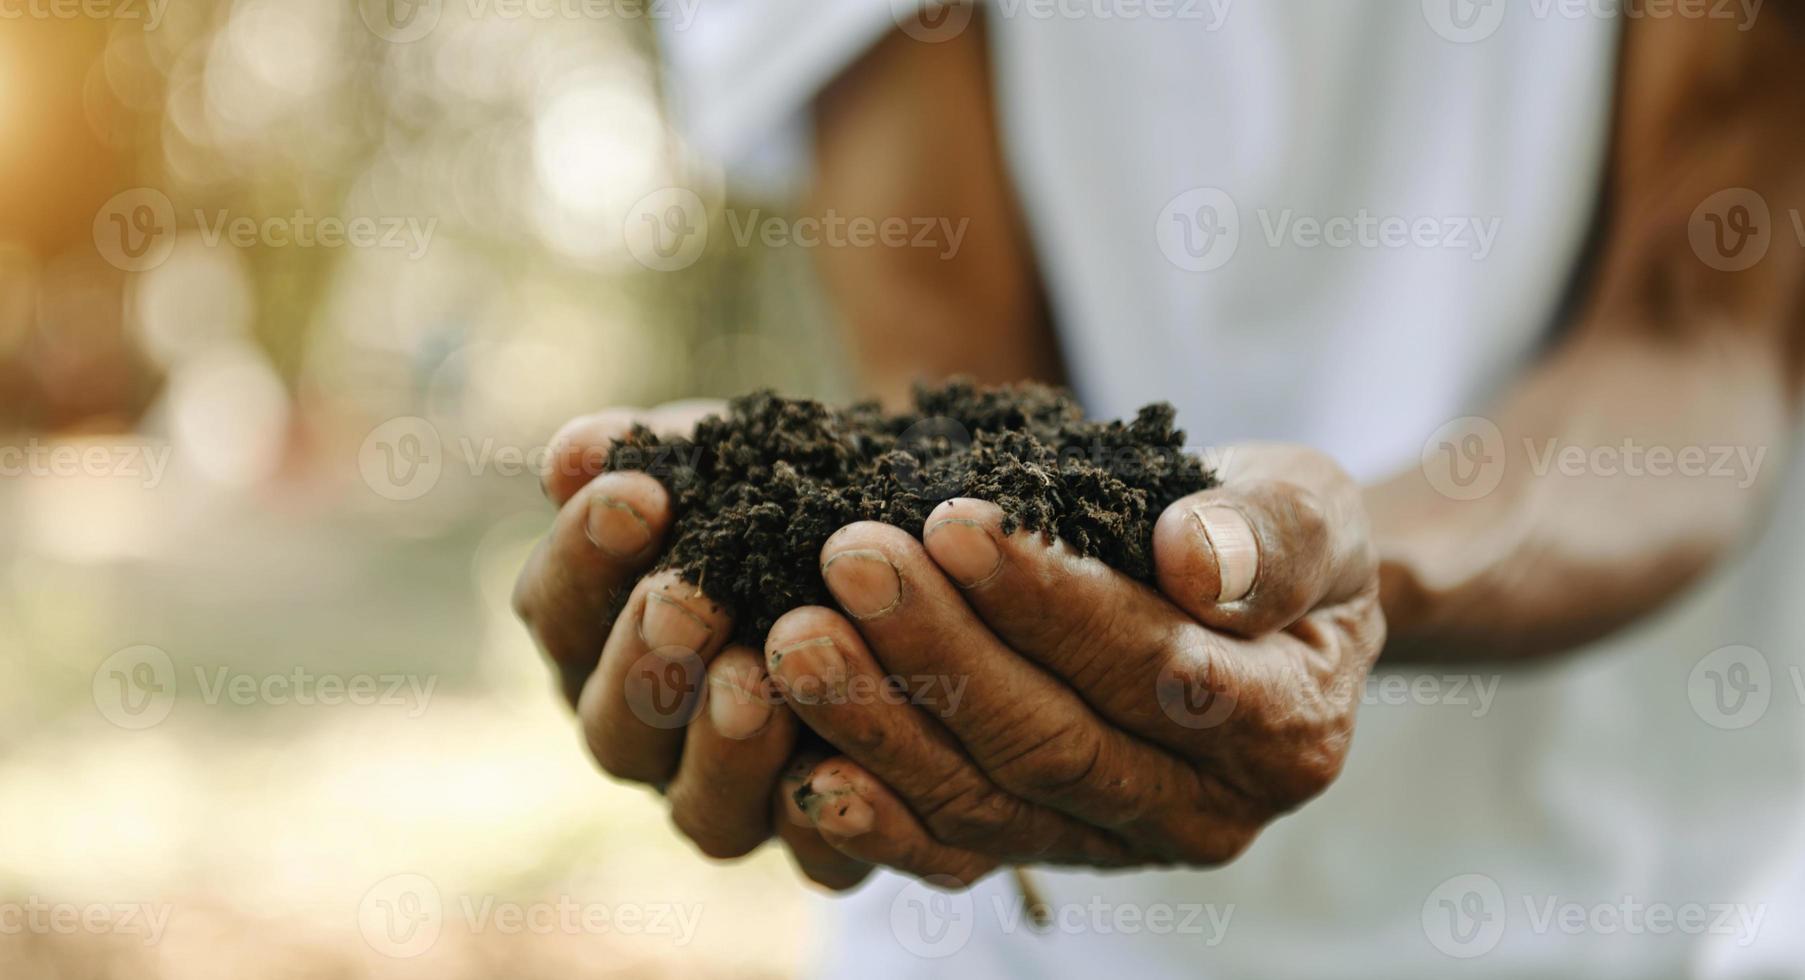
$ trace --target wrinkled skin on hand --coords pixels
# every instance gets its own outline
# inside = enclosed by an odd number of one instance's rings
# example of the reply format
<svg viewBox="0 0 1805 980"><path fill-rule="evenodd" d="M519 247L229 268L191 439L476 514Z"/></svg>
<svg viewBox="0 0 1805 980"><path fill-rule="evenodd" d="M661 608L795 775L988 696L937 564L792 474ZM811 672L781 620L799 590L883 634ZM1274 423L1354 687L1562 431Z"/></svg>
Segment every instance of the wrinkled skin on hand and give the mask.
<svg viewBox="0 0 1805 980"><path fill-rule="evenodd" d="M670 523L670 500L647 475L572 466L547 478L547 494L562 507L552 532L523 571L515 604L565 679L591 750L607 773L663 789L677 827L712 857L740 856L776 834L810 878L830 888L850 888L877 864L942 883L968 884L1002 864L1041 863L1099 867L1220 865L1241 853L1268 822L1321 792L1338 774L1350 741L1358 692L1385 639L1374 554L1357 485L1320 453L1287 446L1238 446L1223 452L1222 485L1172 504L1154 530L1155 589L1035 533L1003 534L1003 513L985 500L952 499L929 514L920 539L883 523L850 524L826 542L820 562L837 607L805 606L779 618L760 651L726 643L733 629L726 612L668 570L647 577ZM576 421L560 433L552 464L597 456L633 419L615 412ZM619 589L631 589L614 621L604 614ZM653 423L682 424L680 412Z"/></svg>

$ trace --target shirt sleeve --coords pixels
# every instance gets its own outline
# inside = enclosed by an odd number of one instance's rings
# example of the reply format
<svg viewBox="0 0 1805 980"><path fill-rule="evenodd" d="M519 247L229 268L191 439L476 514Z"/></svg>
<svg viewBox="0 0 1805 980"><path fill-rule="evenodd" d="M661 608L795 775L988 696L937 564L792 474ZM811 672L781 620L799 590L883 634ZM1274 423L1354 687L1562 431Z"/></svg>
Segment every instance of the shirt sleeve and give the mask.
<svg viewBox="0 0 1805 980"><path fill-rule="evenodd" d="M809 105L820 90L887 33L930 0L672 0L691 7L687 16L658 19L671 120L694 151L726 168L729 183L739 189L770 194L792 194L808 178Z"/></svg>

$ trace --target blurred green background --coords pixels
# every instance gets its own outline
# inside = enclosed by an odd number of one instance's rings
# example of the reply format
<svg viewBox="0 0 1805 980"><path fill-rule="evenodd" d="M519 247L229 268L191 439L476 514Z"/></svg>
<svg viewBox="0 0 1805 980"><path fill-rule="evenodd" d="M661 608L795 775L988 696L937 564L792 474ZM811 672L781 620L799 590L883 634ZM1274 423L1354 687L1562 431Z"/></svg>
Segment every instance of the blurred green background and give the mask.
<svg viewBox="0 0 1805 980"><path fill-rule="evenodd" d="M805 891L777 852L729 867L707 864L670 828L656 800L597 774L507 600L516 570L552 517L529 464L561 421L588 410L764 387L841 398L847 382L804 256L712 235L702 260L678 272L652 272L633 257L635 205L664 187L694 187L720 216L721 176L688 152L664 119L650 10L632 2L536 6L453 0L398 36L389 0L5 0L0 23L0 623L0 978L786 976L809 956ZM380 239L337 244L301 230L333 221L379 229Z"/></svg>

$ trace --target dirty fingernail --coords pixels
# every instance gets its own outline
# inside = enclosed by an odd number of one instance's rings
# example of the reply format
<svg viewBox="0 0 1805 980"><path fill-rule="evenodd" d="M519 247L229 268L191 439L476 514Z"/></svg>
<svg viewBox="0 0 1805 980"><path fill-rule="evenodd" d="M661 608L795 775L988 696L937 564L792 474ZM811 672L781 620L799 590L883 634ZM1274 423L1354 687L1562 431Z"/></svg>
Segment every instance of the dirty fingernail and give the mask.
<svg viewBox="0 0 1805 980"><path fill-rule="evenodd" d="M785 772L780 793L786 818L795 826L804 827L812 826L812 821L804 807L804 800L813 795L808 781L810 773L819 760L814 758L794 761Z"/></svg>
<svg viewBox="0 0 1805 980"><path fill-rule="evenodd" d="M817 828L839 837L854 837L870 831L875 821L875 812L869 803L861 797L842 774L829 773L816 776L808 786L809 793L802 798L803 808Z"/></svg>
<svg viewBox="0 0 1805 980"><path fill-rule="evenodd" d="M1251 591L1259 566L1259 550L1257 538L1246 516L1236 508L1220 505L1195 508L1193 514L1216 558L1219 578L1219 594L1216 601L1226 603L1241 600Z"/></svg>
<svg viewBox="0 0 1805 980"><path fill-rule="evenodd" d="M635 557L645 551L652 538L651 528L641 515L628 504L612 497L598 496L591 500L587 513L587 533L592 543L611 556L622 559Z"/></svg>
<svg viewBox="0 0 1805 980"><path fill-rule="evenodd" d="M953 518L935 523L923 537L927 548L938 564L962 587L970 588L983 584L1000 572L1003 558L995 540L983 526L972 520Z"/></svg>
<svg viewBox="0 0 1805 980"><path fill-rule="evenodd" d="M858 619L871 619L887 613L901 603L901 582L897 570L880 551L860 549L842 552L834 556L824 565L822 573L828 587L847 613Z"/></svg>
<svg viewBox="0 0 1805 980"><path fill-rule="evenodd" d="M729 739L740 740L751 738L765 729L773 717L774 709L767 692L763 675L753 668L724 671L712 677L708 709L710 720L717 733Z"/></svg>
<svg viewBox="0 0 1805 980"><path fill-rule="evenodd" d="M789 699L805 705L819 703L826 697L845 691L848 666L831 637L820 637L769 651L766 666L782 684Z"/></svg>
<svg viewBox="0 0 1805 980"><path fill-rule="evenodd" d="M657 592L653 592L647 595L640 623L640 637L653 653L668 652L675 656L698 653L713 634L713 628L698 615L680 603Z"/></svg>

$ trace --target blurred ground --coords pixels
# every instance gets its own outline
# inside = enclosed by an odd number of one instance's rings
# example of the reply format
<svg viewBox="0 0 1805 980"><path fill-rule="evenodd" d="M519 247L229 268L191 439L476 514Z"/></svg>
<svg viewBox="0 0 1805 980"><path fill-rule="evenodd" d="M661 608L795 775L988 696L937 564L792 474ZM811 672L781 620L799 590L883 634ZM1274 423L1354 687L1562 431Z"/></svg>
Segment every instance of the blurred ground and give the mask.
<svg viewBox="0 0 1805 980"><path fill-rule="evenodd" d="M165 483L151 492L108 478L5 482L0 509L7 516L0 664L0 910L0 974L10 977L462 976L783 975L794 966L804 933L798 885L776 853L735 868L710 867L670 831L653 799L611 784L594 771L506 600L514 573L546 519L529 481L511 481L481 513L416 537L397 537L380 498L363 512L320 508L308 493L218 494L175 461ZM104 905L109 926L36 927L22 919L36 902L83 910ZM138 921L121 921L117 907L146 908ZM521 906L512 934L498 909ZM159 913L168 917L160 936L146 930Z"/></svg>

